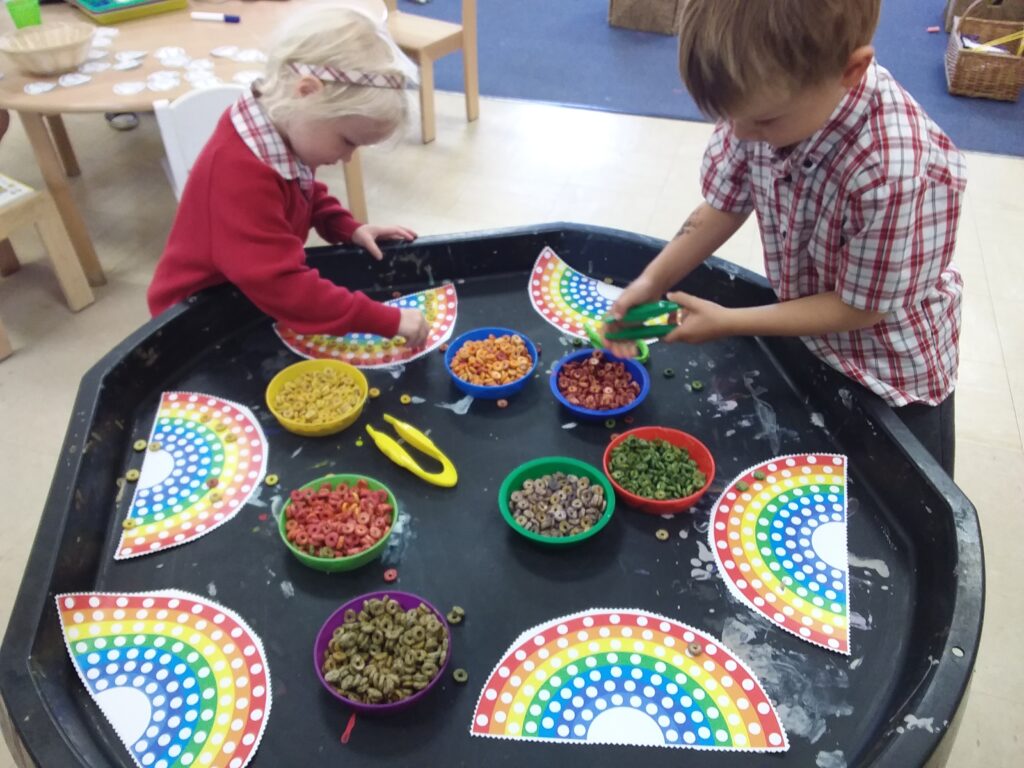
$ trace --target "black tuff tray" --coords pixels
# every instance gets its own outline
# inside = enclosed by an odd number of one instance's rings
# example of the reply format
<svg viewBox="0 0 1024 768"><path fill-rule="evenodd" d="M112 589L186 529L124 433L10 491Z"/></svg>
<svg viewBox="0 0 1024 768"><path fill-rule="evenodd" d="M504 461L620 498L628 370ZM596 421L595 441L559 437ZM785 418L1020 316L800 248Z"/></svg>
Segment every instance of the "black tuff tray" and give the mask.
<svg viewBox="0 0 1024 768"><path fill-rule="evenodd" d="M649 238L600 228L557 225L437 238L391 248L383 265L344 249L313 249L309 258L330 279L386 297L448 279L456 283L460 299L457 332L494 323L522 330L543 347L541 373L505 410L477 400L465 416L435 405L460 399L437 352L407 366L402 374L368 373L384 395L370 402L357 425L332 438L305 439L283 432L266 409L262 393L273 374L297 359L276 339L269 320L227 286L195 297L145 325L99 362L84 378L0 656L4 727L25 766L132 766L127 752L79 682L62 641L53 595L71 591L184 589L205 596L213 583L217 601L239 613L263 639L273 682L273 708L253 768L310 765L558 766L568 764L670 766L691 760L705 766L814 766L818 760L904 768L925 763L939 748L960 705L976 655L982 620L983 562L977 515L971 504L883 403L815 360L798 340L734 338L695 347L659 344L651 350L652 395L635 413L635 423L678 426L707 443L719 464L715 485L694 511L668 520L637 513L620 503L608 528L581 547L559 551L538 548L510 531L497 511L496 493L504 475L520 463L540 455L571 455L598 465L610 431L602 424L562 428L574 420L552 398L544 372L573 346L531 309L526 289L528 271L545 245L581 271L625 283L635 276L664 243ZM482 685L507 647L525 628L590 607L635 607L670 616L720 637L756 671L790 731L791 750L775 755L517 742L470 737L469 722ZM849 459L852 655L830 653L775 628L733 599L709 563L706 534L709 507L726 483L742 469L775 455L808 451L845 453ZM232 399L254 409L271 443L269 470L281 477L281 488L262 490L263 507L250 505L234 520L192 544L120 563L111 558L131 494L114 501L136 437L146 437L162 390L193 390ZM469 670L469 683L460 687L449 678L414 708L387 719L359 717L348 744L338 743L349 713L319 687L309 658L319 625L339 604L356 595L380 589L385 566L399 568L398 586L440 606L463 605L468 619L453 630L453 666ZM354 572L330 575L307 570L283 548L269 513L274 494L332 471L358 471L386 481L411 519L383 560ZM357 434L387 411L428 431L460 469L457 489L435 489L392 464ZM684 289L729 305L753 305L774 299L763 278L714 258L684 281ZM426 399L421 405L399 406L402 392ZM705 389L692 393L684 384L699 377ZM668 543L654 537L660 527L671 533ZM678 372L672 381L661 377L666 366Z"/></svg>

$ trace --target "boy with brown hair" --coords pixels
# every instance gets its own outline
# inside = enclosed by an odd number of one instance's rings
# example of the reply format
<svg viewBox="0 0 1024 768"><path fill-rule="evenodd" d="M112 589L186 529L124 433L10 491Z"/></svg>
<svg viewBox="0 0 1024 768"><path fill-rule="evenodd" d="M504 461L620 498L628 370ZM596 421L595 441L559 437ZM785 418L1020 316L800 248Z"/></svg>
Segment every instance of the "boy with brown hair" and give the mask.
<svg viewBox="0 0 1024 768"><path fill-rule="evenodd" d="M885 399L950 475L954 458L953 392L957 377L962 279L952 263L965 180L963 155L875 59L870 43L878 22L880 0L688 0L682 10L679 55L681 76L701 110L718 121L703 160L702 189L705 200L688 218L676 236L623 293L611 311L620 320L629 307L656 299L704 261L756 211L764 252L765 271L780 302L760 307L729 308L683 293L669 293L668 298L681 306L677 327L665 340L698 343L731 335L799 336L817 357ZM630 348L611 343L612 350L629 354Z"/></svg>

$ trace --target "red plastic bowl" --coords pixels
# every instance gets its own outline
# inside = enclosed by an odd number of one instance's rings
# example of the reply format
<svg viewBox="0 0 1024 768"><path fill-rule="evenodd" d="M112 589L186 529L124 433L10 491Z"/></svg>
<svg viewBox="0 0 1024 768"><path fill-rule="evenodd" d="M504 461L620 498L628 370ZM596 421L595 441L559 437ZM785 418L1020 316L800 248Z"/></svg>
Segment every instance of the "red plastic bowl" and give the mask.
<svg viewBox="0 0 1024 768"><path fill-rule="evenodd" d="M645 513L661 515L679 513L691 508L707 491L714 480L715 470L715 463L709 450L701 441L689 434L679 430L661 427L638 427L623 433L609 442L605 450L603 460L603 470L619 496L627 504ZM660 439L687 451L699 468L706 476L706 482L700 490L693 494L684 498L660 500L641 497L627 491L612 477L610 470L611 451L631 435L646 440Z"/></svg>

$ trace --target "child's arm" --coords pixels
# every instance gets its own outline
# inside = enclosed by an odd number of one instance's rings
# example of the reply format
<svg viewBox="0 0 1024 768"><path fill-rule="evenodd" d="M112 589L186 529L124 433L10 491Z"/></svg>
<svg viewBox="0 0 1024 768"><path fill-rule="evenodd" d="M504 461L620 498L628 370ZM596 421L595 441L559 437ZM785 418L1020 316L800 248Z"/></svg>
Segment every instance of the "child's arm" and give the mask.
<svg viewBox="0 0 1024 768"><path fill-rule="evenodd" d="M291 230L285 215L283 192L276 177L261 175L247 182L245 194L210 194L212 251L217 269L264 312L300 333L327 333L339 335L356 331L391 337L397 334L401 317L400 310L372 300L361 292L352 292L325 279L307 264L304 243Z"/></svg>
<svg viewBox="0 0 1024 768"><path fill-rule="evenodd" d="M776 304L744 308L730 308L680 292L668 294L668 298L683 307L678 327L665 337L666 341L700 343L731 335L772 336L808 336L853 331L873 326L886 316L886 312L861 310L845 304L835 292L822 293Z"/></svg>
<svg viewBox="0 0 1024 768"><path fill-rule="evenodd" d="M674 285L707 259L741 227L749 214L719 211L705 202L691 213L674 238L628 287L613 305L610 314L620 319L632 306L659 298L665 290Z"/></svg>
<svg viewBox="0 0 1024 768"><path fill-rule="evenodd" d="M377 243L377 239L385 239L411 241L417 239L417 234L406 227L363 224L353 217L336 198L329 194L325 185L316 181L314 185L312 224L320 236L330 243L352 243L365 249L378 261L384 257Z"/></svg>

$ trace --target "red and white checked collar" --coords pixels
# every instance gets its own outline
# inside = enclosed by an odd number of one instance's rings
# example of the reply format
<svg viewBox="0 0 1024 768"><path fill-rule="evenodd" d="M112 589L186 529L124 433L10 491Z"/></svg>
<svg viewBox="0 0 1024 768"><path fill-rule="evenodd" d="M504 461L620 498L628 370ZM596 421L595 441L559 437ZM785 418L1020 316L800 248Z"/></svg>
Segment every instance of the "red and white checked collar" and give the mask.
<svg viewBox="0 0 1024 768"><path fill-rule="evenodd" d="M835 291L844 303L859 309L887 313L876 326L858 331L803 337L803 341L820 359L871 389L893 405L941 402L955 388L958 367L962 278L952 263L966 174L963 156L885 69L873 62L862 82L845 97L821 130L789 151L779 151L764 142L738 141L727 121L717 125L704 158L702 189L706 201L718 210L757 214L767 278L781 301Z"/></svg>
<svg viewBox="0 0 1024 768"><path fill-rule="evenodd" d="M314 171L293 153L252 92L248 91L231 106L231 120L236 130L247 146L258 158L276 171L285 179L297 179L304 194L308 196L312 194L314 183Z"/></svg>
<svg viewBox="0 0 1024 768"><path fill-rule="evenodd" d="M368 87L392 89L403 89L405 85L405 77L399 74L388 74L367 72L351 70L347 71L328 66L322 66L296 62L292 62L288 65L293 71L301 76L312 76L322 81L335 82Z"/></svg>

